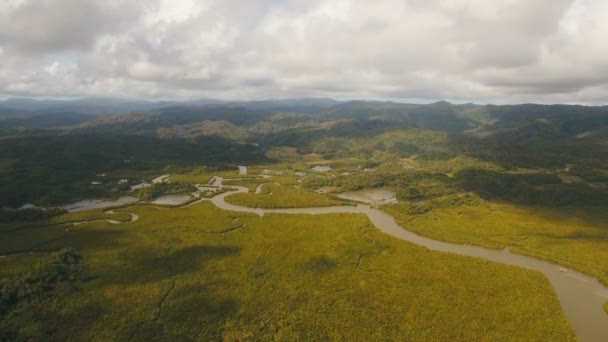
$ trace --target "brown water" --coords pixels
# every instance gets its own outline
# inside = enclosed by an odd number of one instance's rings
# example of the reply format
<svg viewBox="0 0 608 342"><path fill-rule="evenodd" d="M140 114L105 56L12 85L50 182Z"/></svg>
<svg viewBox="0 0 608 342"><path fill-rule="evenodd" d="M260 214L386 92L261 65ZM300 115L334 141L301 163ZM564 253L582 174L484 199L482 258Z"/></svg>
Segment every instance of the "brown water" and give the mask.
<svg viewBox="0 0 608 342"><path fill-rule="evenodd" d="M100 219L102 220L87 220L83 221L75 222L72 223L73 226L77 226L88 223L98 221L103 221L104 219ZM134 222L138 220L139 216L133 213L129 213L131 217L130 221L127 222L129 223ZM106 219L104 220L111 224L122 224L126 222L123 222L111 219ZM111 214L116 213L112 210L111 210L106 212L106 213Z"/></svg>
<svg viewBox="0 0 608 342"><path fill-rule="evenodd" d="M255 190L256 195L257 194L260 194L262 191L264 186L265 186L269 184L280 185L279 183L273 182L271 183L263 183L257 186Z"/></svg>
<svg viewBox="0 0 608 342"><path fill-rule="evenodd" d="M475 246L449 243L435 240L407 231L396 223L393 217L377 209L373 209L366 205L287 209L264 209L243 207L225 202L225 197L238 192L248 192L247 188L233 186L239 190L224 193L210 199L217 206L225 210L254 213L261 216L267 213L294 214L313 214L350 213L365 214L376 227L383 232L400 239L438 251L480 258L499 263L518 266L543 273L551 283L555 290L564 312L568 318L578 338L584 342L608 342L608 316L603 309L603 305L608 299L608 288L601 284L597 279L573 270L566 269L555 264L534 258L512 253L507 249L501 250L493 250ZM213 185L222 187L222 177L215 177Z"/></svg>
<svg viewBox="0 0 608 342"><path fill-rule="evenodd" d="M256 195L257 194L260 194L261 193L263 189L262 189L265 184L266 183L261 183L263 184L258 185L255 190Z"/></svg>

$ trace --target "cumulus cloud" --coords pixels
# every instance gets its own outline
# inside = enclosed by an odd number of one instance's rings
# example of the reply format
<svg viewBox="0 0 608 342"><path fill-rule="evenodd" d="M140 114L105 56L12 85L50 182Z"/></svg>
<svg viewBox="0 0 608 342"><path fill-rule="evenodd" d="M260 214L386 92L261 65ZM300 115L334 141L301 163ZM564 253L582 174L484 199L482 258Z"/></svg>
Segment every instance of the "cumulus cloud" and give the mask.
<svg viewBox="0 0 608 342"><path fill-rule="evenodd" d="M27 53L41 53L76 48L84 48L93 44L98 36L120 31L137 19L138 6L134 2L126 0L106 0L102 1L90 0L11 0L0 6L0 42L23 50Z"/></svg>
<svg viewBox="0 0 608 342"><path fill-rule="evenodd" d="M603 103L608 83L608 45L604 44L608 31L608 3L600 0L386 0L366 1L344 0L140 0L5 0L0 7L0 94L42 96L127 96L153 98L186 98L209 97L232 99L308 96L389 98L447 99L505 103L521 101Z"/></svg>

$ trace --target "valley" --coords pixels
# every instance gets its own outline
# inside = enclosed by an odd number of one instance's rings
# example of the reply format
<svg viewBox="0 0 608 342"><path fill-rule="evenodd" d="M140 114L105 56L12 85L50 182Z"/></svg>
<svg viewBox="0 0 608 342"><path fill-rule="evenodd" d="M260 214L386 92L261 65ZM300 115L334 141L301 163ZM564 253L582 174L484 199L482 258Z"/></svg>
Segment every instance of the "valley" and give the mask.
<svg viewBox="0 0 608 342"><path fill-rule="evenodd" d="M608 48L608 2L599 0L529 1L518 0L236 1L204 0L0 0L0 342L122 341L127 342L334 342L402 341L415 342L608 342Z"/></svg>
<svg viewBox="0 0 608 342"><path fill-rule="evenodd" d="M559 340L602 341L608 338L608 303L607 148L597 121L590 132L584 117L556 113L553 107L540 107L521 120L514 114L530 107L505 108L493 115L493 107L439 104L407 105L356 102L329 105L313 113L229 108L175 109L124 115L74 126L33 131L26 127L0 137L2 196L0 263L2 270L1 339L64 339L71 335L83 339L143 340L152 337L164 340L376 340ZM241 131L236 137L230 125L208 123L220 115ZM577 108L601 119L608 115L596 108ZM202 121L202 130L182 129L183 125L197 126ZM57 277L40 277L40 273L59 272ZM567 130L559 122L571 120Z"/></svg>

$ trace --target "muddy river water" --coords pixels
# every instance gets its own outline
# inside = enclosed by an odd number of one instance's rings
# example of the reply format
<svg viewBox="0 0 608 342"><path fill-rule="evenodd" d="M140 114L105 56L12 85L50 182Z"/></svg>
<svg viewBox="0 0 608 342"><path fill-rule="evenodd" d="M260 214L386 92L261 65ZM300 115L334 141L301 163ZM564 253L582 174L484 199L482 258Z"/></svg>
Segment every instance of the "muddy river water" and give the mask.
<svg viewBox="0 0 608 342"><path fill-rule="evenodd" d="M480 258L499 263L518 266L543 273L554 287L562 307L578 338L584 342L608 342L608 316L603 309L603 305L608 299L608 289L596 279L576 271L564 268L549 262L534 258L512 253L508 249L500 250L493 250L475 246L449 243L435 240L410 232L398 225L392 216L366 205L311 208L281 209L264 209L244 207L224 202L227 196L240 192L248 192L248 188L232 186L230 187L238 190L223 193L210 199L217 207L227 210L254 213L260 216L269 213L292 214L309 214L354 213L367 215L370 221L381 231L392 236L433 250ZM215 177L213 185L222 187L222 177Z"/></svg>

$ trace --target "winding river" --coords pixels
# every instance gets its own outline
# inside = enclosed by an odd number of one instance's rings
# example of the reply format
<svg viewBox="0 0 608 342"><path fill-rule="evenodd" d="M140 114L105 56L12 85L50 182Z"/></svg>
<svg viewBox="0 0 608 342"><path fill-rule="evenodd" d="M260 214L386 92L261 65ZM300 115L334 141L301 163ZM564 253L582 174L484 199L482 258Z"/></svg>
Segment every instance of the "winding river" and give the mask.
<svg viewBox="0 0 608 342"><path fill-rule="evenodd" d="M236 186L229 186L237 190L226 192L209 199L218 207L225 210L253 213L262 216L268 213L291 214L321 214L342 213L365 214L369 219L380 231L400 239L437 251L453 253L466 256L476 257L499 263L518 266L543 273L553 285L562 307L572 326L578 338L584 342L608 342L608 316L603 309L603 305L608 299L608 289L596 279L576 271L564 268L549 262L534 258L512 253L507 248L503 250L493 250L475 246L449 243L435 240L407 231L397 224L393 217L379 210L366 205L284 209L268 209L252 208L235 205L226 202L225 198L235 193L248 192L248 188ZM213 181L214 186L223 187L223 178L216 177Z"/></svg>

